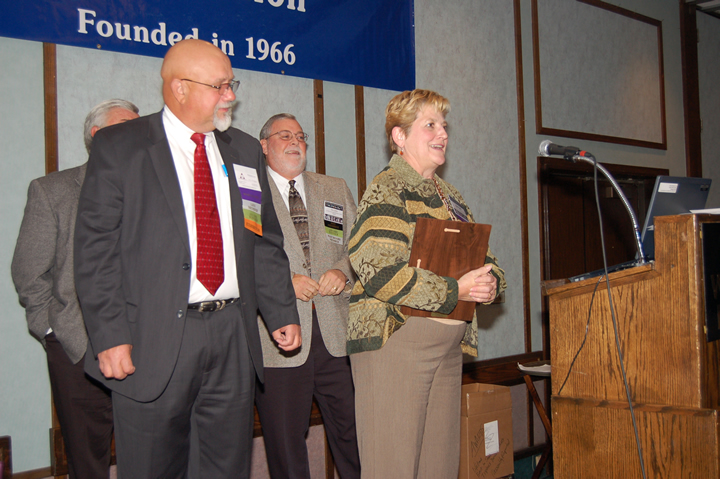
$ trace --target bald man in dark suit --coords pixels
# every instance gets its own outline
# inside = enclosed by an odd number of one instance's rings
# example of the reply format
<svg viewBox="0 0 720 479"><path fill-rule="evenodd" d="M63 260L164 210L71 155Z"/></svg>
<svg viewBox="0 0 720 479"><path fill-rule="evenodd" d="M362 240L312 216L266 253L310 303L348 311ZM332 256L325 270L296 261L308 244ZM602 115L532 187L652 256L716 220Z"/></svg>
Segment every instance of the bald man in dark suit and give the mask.
<svg viewBox="0 0 720 479"><path fill-rule="evenodd" d="M256 373L262 380L263 362L256 318L259 309L279 348L294 351L302 342L287 258L282 247L282 233L272 204L259 141L230 126L236 81L228 57L211 43L190 39L175 44L166 55L162 68L164 109L158 113L98 132L79 203L75 250L76 281L90 340L85 370L112 389L119 478L248 478L253 424L253 398Z"/></svg>

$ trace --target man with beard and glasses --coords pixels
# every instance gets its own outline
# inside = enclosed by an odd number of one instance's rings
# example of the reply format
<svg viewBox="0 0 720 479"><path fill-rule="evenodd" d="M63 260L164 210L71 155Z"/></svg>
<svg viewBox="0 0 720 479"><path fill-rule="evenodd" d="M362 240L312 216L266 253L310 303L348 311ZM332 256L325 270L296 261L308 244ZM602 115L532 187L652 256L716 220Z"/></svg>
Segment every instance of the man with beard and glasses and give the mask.
<svg viewBox="0 0 720 479"><path fill-rule="evenodd" d="M277 346L287 352L300 347L301 335L287 257L283 250L282 232L274 210L259 142L229 125L237 85L228 56L210 43L189 38L176 44L167 52L162 67L164 110L119 127L104 129L96 136L80 198L75 237L75 264L77 289L89 336L85 370L112 390L119 478L244 478L249 476L255 378L263 373L262 353L256 317L259 309Z"/></svg>
<svg viewBox="0 0 720 479"><path fill-rule="evenodd" d="M356 215L356 205L345 180L306 171L307 136L293 114L279 113L270 118L261 129L260 142L265 153L274 205L285 238L284 247L288 256L304 341L303 348L290 354L277 350L260 322L263 351L265 383L256 390L256 403L262 427L269 469L272 478L310 479L310 469L305 438L308 432L313 396L320 408L329 446L341 479L360 479L360 465L355 424L354 391L350 365L346 350L346 336L348 316L348 301L355 279L348 257L349 234Z"/></svg>

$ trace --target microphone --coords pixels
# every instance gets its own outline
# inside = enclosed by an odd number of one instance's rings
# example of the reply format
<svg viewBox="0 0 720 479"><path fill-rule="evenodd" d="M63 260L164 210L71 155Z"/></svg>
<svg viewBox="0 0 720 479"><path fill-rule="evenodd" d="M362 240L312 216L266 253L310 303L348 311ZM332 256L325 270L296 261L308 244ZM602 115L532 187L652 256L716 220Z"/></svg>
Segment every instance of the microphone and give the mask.
<svg viewBox="0 0 720 479"><path fill-rule="evenodd" d="M593 165L596 169L601 171L610 182L617 193L630 216L632 221L638 254L638 265L643 264L647 262L644 254L639 225L636 214L623 191L615 179L605 167L598 163L592 154L573 146L564 147L553 143L549 140L543 140L539 146L539 154L545 157L553 155L562 156L567 160L574 162L578 160L585 161Z"/></svg>
<svg viewBox="0 0 720 479"><path fill-rule="evenodd" d="M545 157L552 156L562 156L567 159L571 158L579 154L581 151L578 147L570 146L561 146L553 143L549 140L545 140L540 143L539 148L539 154Z"/></svg>

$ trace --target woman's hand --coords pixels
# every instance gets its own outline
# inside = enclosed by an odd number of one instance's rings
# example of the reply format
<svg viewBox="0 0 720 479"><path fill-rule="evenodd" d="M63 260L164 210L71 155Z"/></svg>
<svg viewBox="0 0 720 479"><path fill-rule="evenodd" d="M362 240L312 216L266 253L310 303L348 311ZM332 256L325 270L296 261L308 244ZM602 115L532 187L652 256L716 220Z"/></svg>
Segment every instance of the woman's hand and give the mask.
<svg viewBox="0 0 720 479"><path fill-rule="evenodd" d="M490 273L492 266L490 263L482 267L467 273L458 280L458 300L471 301L481 303L486 303L494 300L496 295L497 282L497 278Z"/></svg>

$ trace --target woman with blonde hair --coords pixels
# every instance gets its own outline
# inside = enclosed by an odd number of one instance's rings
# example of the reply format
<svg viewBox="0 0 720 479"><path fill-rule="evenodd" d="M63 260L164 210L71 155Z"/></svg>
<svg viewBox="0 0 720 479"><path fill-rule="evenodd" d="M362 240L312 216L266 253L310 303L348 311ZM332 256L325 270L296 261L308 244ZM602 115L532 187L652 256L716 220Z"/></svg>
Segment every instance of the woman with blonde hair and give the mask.
<svg viewBox="0 0 720 479"><path fill-rule="evenodd" d="M456 280L408 264L416 219L420 217L473 222L473 216L459 192L435 174L436 169L445 163L448 135L445 118L450 108L448 100L431 90L412 90L396 95L386 107L386 132L393 155L387 167L376 176L361 200L349 244L350 259L359 279L352 291L348 329L348 346L356 392L356 420L363 478L396 478L454 479L458 476L460 445L460 405L463 352L477 356L477 318L470 323L451 319L407 316L400 311L401 305L448 315L460 300L488 304L506 287L503 270L498 267L496 257L488 250L485 266L470 272Z"/></svg>

